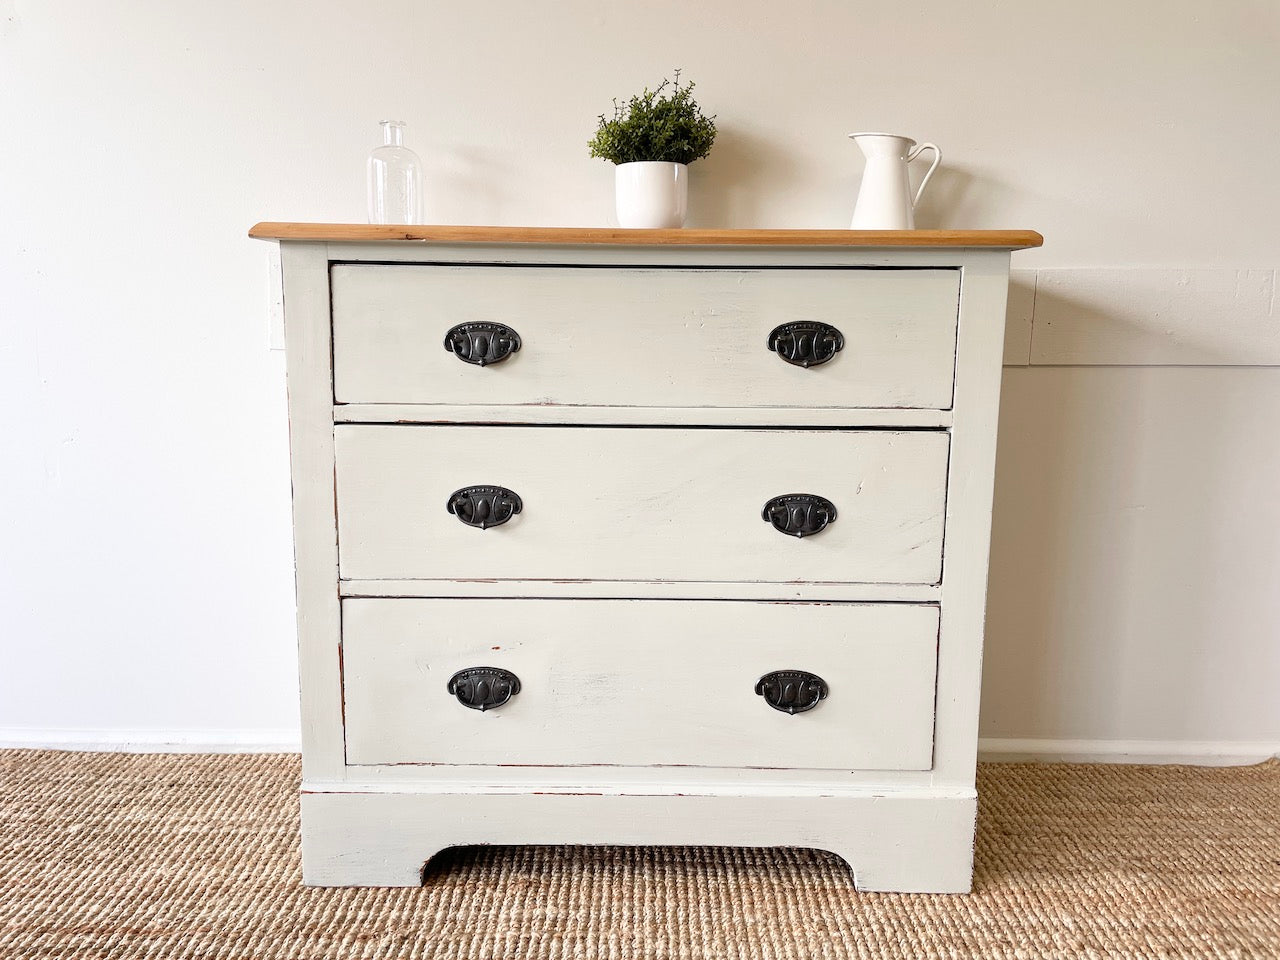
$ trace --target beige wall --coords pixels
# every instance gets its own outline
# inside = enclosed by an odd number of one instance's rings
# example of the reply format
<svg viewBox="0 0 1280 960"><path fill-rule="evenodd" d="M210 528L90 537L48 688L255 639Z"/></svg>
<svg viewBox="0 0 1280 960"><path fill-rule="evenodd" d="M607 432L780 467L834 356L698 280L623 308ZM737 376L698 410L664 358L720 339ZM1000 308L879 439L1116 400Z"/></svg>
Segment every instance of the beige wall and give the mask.
<svg viewBox="0 0 1280 960"><path fill-rule="evenodd" d="M860 170L847 130L887 128L941 144L946 161L918 215L922 226L1038 228L1048 243L1016 260L1030 275L1026 350L1006 374L983 731L993 738L1280 742L1277 498L1280 367L1204 367L1227 330L1227 363L1274 363L1274 296L1235 297L1226 276L1268 277L1280 263L1280 194L1272 180L1280 142L1280 12L1274 3L742 2L497 4L282 2L179 3L0 0L0 278L0 392L9 411L0 589L6 670L0 672L0 729L9 740L289 742L296 734L282 362L267 346L268 248L242 238L255 219L361 220L364 158L383 116L401 116L428 169L428 218L444 222L602 224L610 221L611 168L585 155L594 119L610 102L682 65L723 131L713 156L693 167L692 225L845 226ZM1091 325L1089 365L1065 367L1031 341L1037 322L1048 343L1077 321ZM1209 296L1180 300L1177 329L1163 322L1163 291L1185 267L1201 269ZM1113 305L1087 269L1056 286L1059 268L1136 269L1119 287L1154 291ZM1176 349L1125 354L1134 340L1107 336L1122 323Z"/></svg>
<svg viewBox="0 0 1280 960"><path fill-rule="evenodd" d="M1280 679L1280 497L1276 493L1280 470L1280 370L1273 368L1094 368L1006 369L1002 407L984 679L983 733L994 737L1276 742Z"/></svg>

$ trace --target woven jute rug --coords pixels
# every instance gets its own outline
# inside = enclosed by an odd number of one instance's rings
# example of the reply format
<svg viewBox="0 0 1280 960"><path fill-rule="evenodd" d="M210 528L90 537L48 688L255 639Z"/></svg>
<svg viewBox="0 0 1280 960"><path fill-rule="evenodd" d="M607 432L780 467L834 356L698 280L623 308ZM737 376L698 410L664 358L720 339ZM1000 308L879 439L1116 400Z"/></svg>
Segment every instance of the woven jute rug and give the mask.
<svg viewBox="0 0 1280 960"><path fill-rule="evenodd" d="M0 958L511 958L942 958L1278 958L1280 948L1280 761L1245 768L992 764L981 769L975 892L967 896L858 894L842 861L816 851L702 848L498 848L452 851L435 860L424 888L353 890L303 888L300 881L297 817L298 760L293 756L180 756L0 751Z"/></svg>

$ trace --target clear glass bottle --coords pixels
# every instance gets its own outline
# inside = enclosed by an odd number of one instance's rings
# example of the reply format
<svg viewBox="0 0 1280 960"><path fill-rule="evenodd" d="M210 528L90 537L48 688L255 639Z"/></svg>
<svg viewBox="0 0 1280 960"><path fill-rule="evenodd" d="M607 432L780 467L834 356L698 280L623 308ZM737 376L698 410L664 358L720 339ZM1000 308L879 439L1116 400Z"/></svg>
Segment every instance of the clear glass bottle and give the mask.
<svg viewBox="0 0 1280 960"><path fill-rule="evenodd" d="M401 121L381 120L383 143L371 151L368 161L368 215L370 223L401 224L422 223L423 179L421 162L417 155L403 144L405 124Z"/></svg>

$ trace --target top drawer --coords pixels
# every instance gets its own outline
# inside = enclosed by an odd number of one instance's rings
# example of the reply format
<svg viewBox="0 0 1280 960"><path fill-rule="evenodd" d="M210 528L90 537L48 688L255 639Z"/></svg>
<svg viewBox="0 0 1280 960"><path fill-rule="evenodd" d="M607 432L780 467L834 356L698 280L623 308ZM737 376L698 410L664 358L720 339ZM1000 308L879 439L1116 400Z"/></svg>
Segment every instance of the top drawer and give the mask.
<svg viewBox="0 0 1280 960"><path fill-rule="evenodd" d="M793 268L632 268L581 266L335 264L332 268L335 398L338 403L411 403L457 405L569 405L639 407L947 408L951 406L960 277L958 269ZM837 328L844 345L827 363L805 367L787 362L769 347L771 332L782 324L812 320ZM521 348L501 362L484 366L464 362L445 346L447 332L456 325L478 322L502 324L519 334Z"/></svg>

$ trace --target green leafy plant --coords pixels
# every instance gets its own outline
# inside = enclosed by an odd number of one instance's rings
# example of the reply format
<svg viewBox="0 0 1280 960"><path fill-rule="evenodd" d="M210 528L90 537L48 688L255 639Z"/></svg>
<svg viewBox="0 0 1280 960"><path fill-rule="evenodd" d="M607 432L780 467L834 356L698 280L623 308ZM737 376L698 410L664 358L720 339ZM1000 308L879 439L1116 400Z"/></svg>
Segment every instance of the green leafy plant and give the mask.
<svg viewBox="0 0 1280 960"><path fill-rule="evenodd" d="M663 161L686 164L708 156L716 135L715 116L707 117L692 96L693 82L680 86L680 73L677 69L674 82L667 79L655 90L645 89L641 94L633 96L624 106L614 99L614 116L610 119L600 115L598 129L589 143L590 155L618 164L640 161Z"/></svg>

